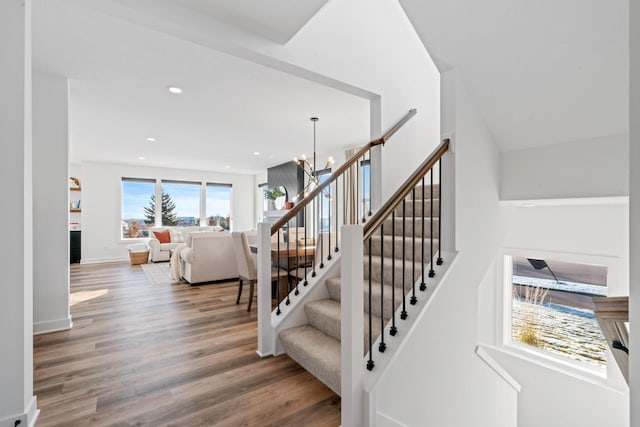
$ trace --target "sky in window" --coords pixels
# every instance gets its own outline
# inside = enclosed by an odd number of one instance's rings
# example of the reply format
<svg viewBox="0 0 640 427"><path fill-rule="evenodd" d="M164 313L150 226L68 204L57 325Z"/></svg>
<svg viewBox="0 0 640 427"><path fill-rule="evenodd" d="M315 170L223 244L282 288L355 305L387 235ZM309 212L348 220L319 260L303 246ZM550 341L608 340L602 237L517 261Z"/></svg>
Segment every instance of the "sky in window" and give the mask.
<svg viewBox="0 0 640 427"><path fill-rule="evenodd" d="M174 211L178 217L191 217L200 218L200 184L186 183L172 183L162 182L163 193L164 192L170 195L172 200L176 207Z"/></svg>
<svg viewBox="0 0 640 427"><path fill-rule="evenodd" d="M207 185L206 204L206 213L207 217L214 216L218 216L226 217L230 215L231 199L231 187L225 186Z"/></svg>
<svg viewBox="0 0 640 427"><path fill-rule="evenodd" d="M122 181L122 201L123 219L144 219L144 207L149 206L150 199L155 191L155 183L151 182L127 181Z"/></svg>

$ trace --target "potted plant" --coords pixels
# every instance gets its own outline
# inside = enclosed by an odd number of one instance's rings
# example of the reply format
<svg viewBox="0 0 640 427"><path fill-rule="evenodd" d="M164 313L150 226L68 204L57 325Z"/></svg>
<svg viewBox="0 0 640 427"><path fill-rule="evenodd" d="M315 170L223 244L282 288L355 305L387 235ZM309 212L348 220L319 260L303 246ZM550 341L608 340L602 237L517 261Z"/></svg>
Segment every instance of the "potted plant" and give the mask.
<svg viewBox="0 0 640 427"><path fill-rule="evenodd" d="M279 197L283 196L286 194L282 191L281 187L277 187L271 190L265 190L264 193L265 197L269 200L273 200L274 201Z"/></svg>

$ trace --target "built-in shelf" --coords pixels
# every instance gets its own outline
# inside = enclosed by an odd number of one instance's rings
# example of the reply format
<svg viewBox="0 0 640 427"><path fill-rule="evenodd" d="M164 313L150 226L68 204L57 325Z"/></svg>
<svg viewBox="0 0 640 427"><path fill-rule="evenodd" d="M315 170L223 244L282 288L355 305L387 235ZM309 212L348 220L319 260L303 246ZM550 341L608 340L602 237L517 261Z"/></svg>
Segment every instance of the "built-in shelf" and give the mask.
<svg viewBox="0 0 640 427"><path fill-rule="evenodd" d="M70 212L75 212L73 213L77 212L77 213L81 212L81 209L70 209Z"/></svg>
<svg viewBox="0 0 640 427"><path fill-rule="evenodd" d="M71 191L81 191L81 188L79 187L72 187L68 189Z"/></svg>

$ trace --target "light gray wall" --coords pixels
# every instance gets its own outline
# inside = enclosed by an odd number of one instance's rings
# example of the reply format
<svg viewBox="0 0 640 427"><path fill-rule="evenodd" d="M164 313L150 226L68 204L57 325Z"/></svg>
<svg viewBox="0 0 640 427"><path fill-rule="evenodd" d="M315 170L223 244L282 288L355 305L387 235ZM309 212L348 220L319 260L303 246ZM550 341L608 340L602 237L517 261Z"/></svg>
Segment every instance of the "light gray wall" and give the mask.
<svg viewBox="0 0 640 427"><path fill-rule="evenodd" d="M603 197L612 196L629 196L629 169L628 160L629 134L620 134L603 137L514 151L502 152L500 158L500 200L524 200Z"/></svg>
<svg viewBox="0 0 640 427"><path fill-rule="evenodd" d="M640 134L640 4L636 1L630 1L630 10L631 74L630 79L631 83L630 140L630 150L629 154L631 171L630 188L630 267L630 323L637 326L632 327L630 339L631 344L630 353L631 423L633 427L640 426L640 326L640 274Z"/></svg>
<svg viewBox="0 0 640 427"><path fill-rule="evenodd" d="M71 320L69 309L69 239L68 226L69 216L68 193L68 82L64 77L34 72L33 77L33 165L34 177L33 188L34 272L34 333L42 333L71 328Z"/></svg>
<svg viewBox="0 0 640 427"><path fill-rule="evenodd" d="M0 2L0 94L0 144L2 152L0 159L0 179L3 184L2 218L4 222L3 233L3 242L0 246L0 270L2 274L2 284L0 288L0 339L2 343L0 351L0 425L13 425L20 415L30 412L32 417L28 422L34 422L35 401L33 394L33 369L32 308L33 272L31 145L31 0L9 0Z"/></svg>

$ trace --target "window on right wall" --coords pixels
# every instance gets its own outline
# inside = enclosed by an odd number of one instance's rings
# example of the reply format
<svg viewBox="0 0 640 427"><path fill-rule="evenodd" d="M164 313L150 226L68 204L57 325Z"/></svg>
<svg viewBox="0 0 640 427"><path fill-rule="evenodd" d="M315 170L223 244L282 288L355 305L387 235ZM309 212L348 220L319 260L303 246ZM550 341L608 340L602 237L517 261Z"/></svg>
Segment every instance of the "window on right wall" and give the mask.
<svg viewBox="0 0 640 427"><path fill-rule="evenodd" d="M511 276L511 319L510 338L512 342L538 350L591 367L604 368L607 362L607 345L593 312L592 298L607 296L607 282L608 270L607 266L566 262L552 259L545 259L510 256Z"/></svg>

